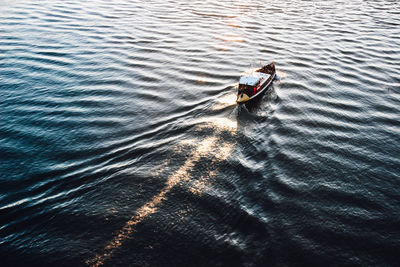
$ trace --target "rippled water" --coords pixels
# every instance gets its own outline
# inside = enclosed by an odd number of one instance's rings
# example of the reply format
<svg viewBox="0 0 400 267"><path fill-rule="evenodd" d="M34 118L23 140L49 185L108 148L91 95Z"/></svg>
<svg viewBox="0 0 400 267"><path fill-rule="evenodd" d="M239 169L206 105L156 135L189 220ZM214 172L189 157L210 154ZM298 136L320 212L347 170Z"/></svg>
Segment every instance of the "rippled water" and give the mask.
<svg viewBox="0 0 400 267"><path fill-rule="evenodd" d="M400 241L400 3L396 1L73 1L1 1L0 62L1 109L0 250L2 265L45 265L58 266L85 265L128 266L220 266L355 265L397 265ZM280 77L262 100L248 108L235 106L235 92L239 75L260 63L274 60Z"/></svg>

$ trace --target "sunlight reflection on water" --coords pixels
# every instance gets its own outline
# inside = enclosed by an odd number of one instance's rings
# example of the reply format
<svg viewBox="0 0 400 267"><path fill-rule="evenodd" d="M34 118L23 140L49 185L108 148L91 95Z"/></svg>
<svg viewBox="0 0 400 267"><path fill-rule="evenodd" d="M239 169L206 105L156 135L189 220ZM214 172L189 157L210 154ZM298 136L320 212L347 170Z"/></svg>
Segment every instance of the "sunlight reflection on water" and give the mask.
<svg viewBox="0 0 400 267"><path fill-rule="evenodd" d="M207 158L210 166L225 160L230 156L235 144L220 139L217 134L206 138L201 141L190 142L191 144L198 143L198 145L194 146L192 151L182 166L176 171L169 176L163 189L149 201L144 204L143 206L136 210L134 215L129 219L118 233L104 248L103 252L95 255L95 257L86 261L86 265L97 266L103 265L105 261L111 257L116 249L122 246L124 241L132 236L135 226L156 212L161 204L167 199L167 195L174 187L183 185L189 183L188 191L196 195L201 195L211 184L214 180L219 170L209 170L206 175L198 176L192 172L194 167L202 158ZM237 130L237 122L226 118L215 118L203 119L197 122L199 131L205 128L213 129L216 134L223 132L227 132L234 136ZM187 141L182 141L180 146L189 144Z"/></svg>

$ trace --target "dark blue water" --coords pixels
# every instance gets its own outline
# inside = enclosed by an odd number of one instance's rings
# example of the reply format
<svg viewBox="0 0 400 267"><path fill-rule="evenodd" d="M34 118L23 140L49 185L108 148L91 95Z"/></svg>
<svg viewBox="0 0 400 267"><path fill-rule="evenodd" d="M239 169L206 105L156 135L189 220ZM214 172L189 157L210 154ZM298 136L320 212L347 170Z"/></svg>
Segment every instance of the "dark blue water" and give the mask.
<svg viewBox="0 0 400 267"><path fill-rule="evenodd" d="M0 266L263 266L332 265L397 266L399 261L400 226L400 5L397 1L139 1L0 1L0 86L1 102L0 149L1 153L0 186ZM250 108L235 106L235 92L240 74L263 62L274 60L279 77L260 101Z"/></svg>

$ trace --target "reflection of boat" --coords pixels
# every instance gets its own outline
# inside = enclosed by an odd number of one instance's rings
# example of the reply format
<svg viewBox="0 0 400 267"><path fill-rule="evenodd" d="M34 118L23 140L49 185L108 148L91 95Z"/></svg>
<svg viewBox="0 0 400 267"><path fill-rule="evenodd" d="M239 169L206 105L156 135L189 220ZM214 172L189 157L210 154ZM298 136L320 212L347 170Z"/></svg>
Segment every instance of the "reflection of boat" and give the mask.
<svg viewBox="0 0 400 267"><path fill-rule="evenodd" d="M247 75L241 77L239 81L238 93L236 102L240 104L248 102L258 97L267 89L274 79L276 74L275 67L273 62L267 65L266 65Z"/></svg>

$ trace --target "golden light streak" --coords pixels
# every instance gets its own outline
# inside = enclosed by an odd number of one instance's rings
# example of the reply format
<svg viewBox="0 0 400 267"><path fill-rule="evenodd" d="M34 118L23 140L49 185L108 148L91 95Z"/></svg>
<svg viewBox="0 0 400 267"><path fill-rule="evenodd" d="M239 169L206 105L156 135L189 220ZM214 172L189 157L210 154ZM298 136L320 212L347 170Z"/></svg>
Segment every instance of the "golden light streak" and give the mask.
<svg viewBox="0 0 400 267"><path fill-rule="evenodd" d="M228 94L224 96L220 97L217 99L218 103L213 107L213 110L218 110L226 108L230 106L232 106L236 105L236 98L237 98L236 94L232 93L233 94Z"/></svg>
<svg viewBox="0 0 400 267"><path fill-rule="evenodd" d="M96 254L94 258L87 260L86 264L93 266L99 266L103 265L105 261L111 257L116 249L122 246L123 241L129 238L132 234L136 225L157 211L160 204L167 198L166 195L171 189L180 184L189 180L190 176L190 172L193 168L196 162L200 160L203 157L213 154L215 157L214 161L218 160L219 161L225 160L230 154L233 148L233 144L225 143L222 145L217 145L218 138L214 137L209 137L200 142L200 143L193 151L182 166L169 177L160 193L155 196L136 211L134 216L132 216L118 233L105 247L102 254ZM210 179L216 175L216 171L210 171L208 175L201 177L198 184L192 189L188 189L193 193L199 193L199 190L207 184L211 183ZM219 123L226 129L226 123Z"/></svg>
<svg viewBox="0 0 400 267"><path fill-rule="evenodd" d="M205 77L200 77L202 78L197 79L197 82L202 84L206 84L207 82Z"/></svg>
<svg viewBox="0 0 400 267"><path fill-rule="evenodd" d="M195 195L200 196L201 196L204 191L206 191L215 179L216 172L214 171L210 171L207 176L203 176L193 182L191 188L190 186L189 191Z"/></svg>
<svg viewBox="0 0 400 267"><path fill-rule="evenodd" d="M241 26L237 24L231 23L229 24L228 25L235 28L241 28Z"/></svg>
<svg viewBox="0 0 400 267"><path fill-rule="evenodd" d="M245 40L241 36L233 34L226 34L224 35L220 35L213 37L216 39L225 42L244 42Z"/></svg>
<svg viewBox="0 0 400 267"><path fill-rule="evenodd" d="M237 131L238 126L236 121L223 117L207 117L209 118L204 118L200 119L197 121L198 127L199 129L208 128L212 128L216 131L218 132L222 132L223 131L228 132L233 136L235 136Z"/></svg>
<svg viewBox="0 0 400 267"><path fill-rule="evenodd" d="M223 44L217 44L213 46L214 49L218 51L228 51L230 50L229 47Z"/></svg>

